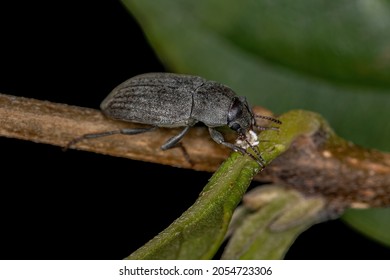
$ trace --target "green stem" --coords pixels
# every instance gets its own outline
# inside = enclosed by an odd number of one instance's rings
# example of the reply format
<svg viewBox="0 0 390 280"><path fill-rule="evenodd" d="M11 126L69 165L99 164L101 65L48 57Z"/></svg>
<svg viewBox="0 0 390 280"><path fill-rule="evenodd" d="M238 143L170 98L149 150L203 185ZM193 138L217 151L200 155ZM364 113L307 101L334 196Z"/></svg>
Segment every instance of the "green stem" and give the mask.
<svg viewBox="0 0 390 280"><path fill-rule="evenodd" d="M223 240L233 212L237 205L241 200L254 175L259 171L259 165L247 156L242 156L237 153L233 153L212 177L194 204L167 228L144 246L139 249L129 256L128 259L209 259L215 254Z"/></svg>

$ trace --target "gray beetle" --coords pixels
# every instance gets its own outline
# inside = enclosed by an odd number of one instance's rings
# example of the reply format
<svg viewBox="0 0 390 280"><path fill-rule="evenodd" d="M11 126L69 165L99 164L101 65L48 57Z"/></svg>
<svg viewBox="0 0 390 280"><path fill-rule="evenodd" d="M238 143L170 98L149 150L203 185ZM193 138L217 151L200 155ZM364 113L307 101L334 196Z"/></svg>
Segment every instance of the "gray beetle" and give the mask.
<svg viewBox="0 0 390 280"><path fill-rule="evenodd" d="M263 168L263 159L253 145L258 144L257 137L252 129L256 127L255 117L247 102L245 97L239 97L228 87L219 83L195 76L167 73L148 73L133 77L116 87L104 100L101 104L101 110L108 118L150 125L152 127L125 129L84 135L69 142L68 147L83 139L94 138L116 134L134 135L152 130L158 127L185 127L179 134L171 138L162 145L160 149L165 150L175 147L193 125L200 122L207 126L211 137L214 141L242 154L247 154L257 161ZM234 144L226 142L221 132L215 129L223 126L227 126L238 133L238 141ZM279 120L266 116L255 116L281 124ZM255 152L257 158L245 150L249 147ZM267 129L267 127L260 127L260 129ZM273 127L269 129L278 129ZM186 152L183 150L187 158Z"/></svg>

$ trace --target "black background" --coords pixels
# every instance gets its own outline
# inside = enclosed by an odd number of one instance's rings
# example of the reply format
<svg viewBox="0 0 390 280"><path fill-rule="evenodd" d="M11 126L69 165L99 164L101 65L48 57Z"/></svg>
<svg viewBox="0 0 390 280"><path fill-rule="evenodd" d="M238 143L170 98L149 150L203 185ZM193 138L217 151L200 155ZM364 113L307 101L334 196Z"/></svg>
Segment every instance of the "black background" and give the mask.
<svg viewBox="0 0 390 280"><path fill-rule="evenodd" d="M119 259L124 258L167 226L194 202L211 174L169 167L72 150L64 152L58 147L12 139L0 138L1 160L1 216L0 259ZM50 1L46 3L34 1L0 1L0 92L15 95L94 108L98 108L101 101L116 85L134 75L147 72L166 71L150 47L137 23L118 1ZM314 226L300 236L287 255L287 259L390 259L390 250L361 236L338 220Z"/></svg>

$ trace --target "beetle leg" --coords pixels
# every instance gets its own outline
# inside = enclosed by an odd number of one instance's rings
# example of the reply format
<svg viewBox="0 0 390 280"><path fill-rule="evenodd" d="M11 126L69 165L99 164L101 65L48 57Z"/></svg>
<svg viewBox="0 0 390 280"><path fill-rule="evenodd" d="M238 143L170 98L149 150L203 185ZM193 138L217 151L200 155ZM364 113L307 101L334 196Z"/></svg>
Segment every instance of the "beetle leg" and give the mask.
<svg viewBox="0 0 390 280"><path fill-rule="evenodd" d="M219 144L221 144L237 152L240 152L244 154L246 153L246 150L241 147L238 146L225 141L224 137L223 137L222 133L221 133L213 128L210 128L209 126L209 132L212 139Z"/></svg>
<svg viewBox="0 0 390 280"><path fill-rule="evenodd" d="M132 135L134 135L139 134L151 131L156 129L158 127L153 126L152 127L138 128L127 128L115 131L112 131L113 133L107 135L117 134ZM110 133L109 131L108 133ZM105 136L104 134L103 136Z"/></svg>
<svg viewBox="0 0 390 280"><path fill-rule="evenodd" d="M176 146L178 143L184 136L189 130L192 127L190 126L186 126L179 134L171 138L164 144L161 147L162 150L167 150L172 148Z"/></svg>
<svg viewBox="0 0 390 280"><path fill-rule="evenodd" d="M249 153L243 148L241 147L225 141L224 137L223 137L222 133L221 133L215 129L209 127L209 132L212 139L219 144L221 144L237 152L239 152L244 155L245 154L249 155L249 156L257 162L260 166L262 169L264 166L264 165L260 156L260 159L257 158L253 155ZM253 150L255 149L250 144L248 141L248 143Z"/></svg>
<svg viewBox="0 0 390 280"><path fill-rule="evenodd" d="M179 142L185 135L189 130L191 127L192 126L187 126L177 135L171 138L164 144L161 147L162 150L167 150L172 148L176 148L176 147L181 149L186 160L188 162L193 166L193 162L192 162L190 157L187 151L183 145Z"/></svg>
<svg viewBox="0 0 390 280"><path fill-rule="evenodd" d="M140 128L122 129L118 130L108 131L97 133L85 134L79 137L75 138L69 142L68 143L64 148L64 150L66 150L74 145L80 141L87 139L99 138L116 134L133 135L151 131L157 128L153 126L153 127Z"/></svg>

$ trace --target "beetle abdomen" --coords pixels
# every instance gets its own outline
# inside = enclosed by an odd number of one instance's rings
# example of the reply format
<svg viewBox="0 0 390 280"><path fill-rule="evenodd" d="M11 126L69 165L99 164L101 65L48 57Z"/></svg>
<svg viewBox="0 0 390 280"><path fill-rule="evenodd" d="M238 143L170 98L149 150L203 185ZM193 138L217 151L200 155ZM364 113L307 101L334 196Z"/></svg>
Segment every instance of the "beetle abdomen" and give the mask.
<svg viewBox="0 0 390 280"><path fill-rule="evenodd" d="M192 94L195 88L202 84L202 79L191 80L185 78L190 76L180 75L178 79L177 75L159 73L152 73L134 77L126 81L114 89L101 104L101 109L108 117L121 120L146 124L164 127L175 127L180 126L191 125L195 122L191 118L192 102Z"/></svg>

